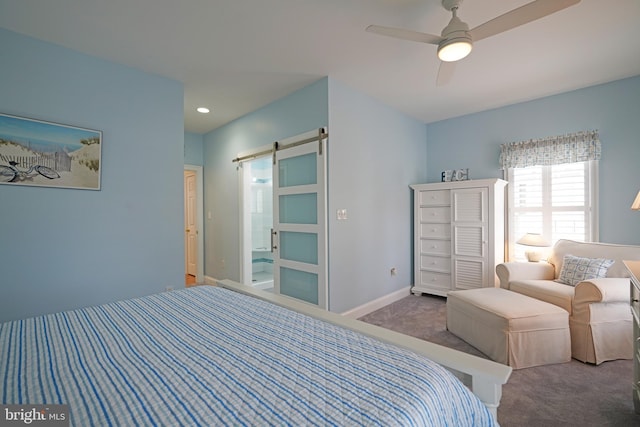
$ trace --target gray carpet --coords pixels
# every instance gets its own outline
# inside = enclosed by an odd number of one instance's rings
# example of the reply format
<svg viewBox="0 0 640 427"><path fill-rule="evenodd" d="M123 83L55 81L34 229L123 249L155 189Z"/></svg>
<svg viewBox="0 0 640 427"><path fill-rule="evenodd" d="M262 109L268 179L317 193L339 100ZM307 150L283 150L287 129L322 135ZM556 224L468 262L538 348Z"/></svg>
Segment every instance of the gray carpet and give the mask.
<svg viewBox="0 0 640 427"><path fill-rule="evenodd" d="M632 360L609 361L597 366L573 360L568 363L514 370L508 382L503 388L503 395L498 412L498 419L502 427L539 426L640 426L640 416L634 413L632 398ZM420 296L409 296L363 317L360 320L475 355L485 357L482 353L446 330L446 298L424 295Z"/></svg>

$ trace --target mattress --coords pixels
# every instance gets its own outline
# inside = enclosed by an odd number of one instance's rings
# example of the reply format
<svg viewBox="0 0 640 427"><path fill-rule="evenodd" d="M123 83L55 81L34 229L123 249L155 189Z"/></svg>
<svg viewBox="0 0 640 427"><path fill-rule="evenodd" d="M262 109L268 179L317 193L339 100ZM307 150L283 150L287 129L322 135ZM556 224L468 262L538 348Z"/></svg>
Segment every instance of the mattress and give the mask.
<svg viewBox="0 0 640 427"><path fill-rule="evenodd" d="M1 400L3 404L68 404L71 425L83 426L96 425L256 425L477 426L494 425L495 421L486 406L446 369L418 354L264 301L225 289L208 285L0 324L0 364Z"/></svg>

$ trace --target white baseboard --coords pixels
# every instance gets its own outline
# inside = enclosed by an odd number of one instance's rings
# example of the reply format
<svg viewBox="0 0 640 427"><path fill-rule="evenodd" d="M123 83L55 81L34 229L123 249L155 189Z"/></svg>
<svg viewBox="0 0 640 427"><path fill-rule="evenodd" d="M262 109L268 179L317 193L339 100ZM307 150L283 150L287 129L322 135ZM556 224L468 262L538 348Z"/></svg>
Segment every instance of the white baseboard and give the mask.
<svg viewBox="0 0 640 427"><path fill-rule="evenodd" d="M216 285L216 284L218 281L219 280L209 276L204 275L204 281L203 283L207 285Z"/></svg>
<svg viewBox="0 0 640 427"><path fill-rule="evenodd" d="M411 287L407 287L381 297L360 306L354 308L342 313L343 316L355 319L357 319L363 316L381 308L412 294L410 291Z"/></svg>
<svg viewBox="0 0 640 427"><path fill-rule="evenodd" d="M411 295L411 286L409 286L371 301L363 305L354 308L342 313L343 316L355 319L357 319L405 297ZM209 276L204 276L204 284L211 285L216 285L219 280Z"/></svg>
<svg viewBox="0 0 640 427"><path fill-rule="evenodd" d="M273 288L273 282L269 282L271 283L261 283L252 285L253 288L263 290ZM217 285L217 282L221 281L220 280L212 277L210 276L204 276L204 281L202 282L206 285Z"/></svg>

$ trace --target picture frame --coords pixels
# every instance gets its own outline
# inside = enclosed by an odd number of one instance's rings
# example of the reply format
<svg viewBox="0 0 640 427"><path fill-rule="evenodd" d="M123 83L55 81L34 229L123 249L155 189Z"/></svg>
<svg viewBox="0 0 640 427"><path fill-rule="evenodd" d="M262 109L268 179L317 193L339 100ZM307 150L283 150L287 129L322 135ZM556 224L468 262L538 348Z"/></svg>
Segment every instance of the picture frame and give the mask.
<svg viewBox="0 0 640 427"><path fill-rule="evenodd" d="M101 190L101 171L102 131L90 129L0 113L0 184L9 185Z"/></svg>

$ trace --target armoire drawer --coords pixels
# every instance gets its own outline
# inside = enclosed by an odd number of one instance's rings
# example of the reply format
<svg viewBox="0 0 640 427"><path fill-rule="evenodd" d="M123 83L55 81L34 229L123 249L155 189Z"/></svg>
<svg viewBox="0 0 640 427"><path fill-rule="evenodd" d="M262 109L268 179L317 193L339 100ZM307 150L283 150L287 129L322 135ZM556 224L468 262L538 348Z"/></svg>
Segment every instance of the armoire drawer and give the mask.
<svg viewBox="0 0 640 427"><path fill-rule="evenodd" d="M451 212L450 207L443 206L441 207L420 207L420 222L450 223L451 219Z"/></svg>
<svg viewBox="0 0 640 427"><path fill-rule="evenodd" d="M420 239L420 253L422 254L441 255L450 257L451 251L451 242L452 241L448 240Z"/></svg>
<svg viewBox="0 0 640 427"><path fill-rule="evenodd" d="M429 206L446 205L450 205L450 190L428 190L426 191L420 191L419 198L419 202L420 206Z"/></svg>
<svg viewBox="0 0 640 427"><path fill-rule="evenodd" d="M420 237L428 239L450 239L451 233L451 228L450 224L424 223L420 225Z"/></svg>
<svg viewBox="0 0 640 427"><path fill-rule="evenodd" d="M421 255L420 260L420 268L423 270L438 271L436 272L450 273L451 269L451 257L442 257L425 255Z"/></svg>
<svg viewBox="0 0 640 427"><path fill-rule="evenodd" d="M448 290L451 288L451 274L440 273L431 271L424 270L420 272L420 285L426 287Z"/></svg>

